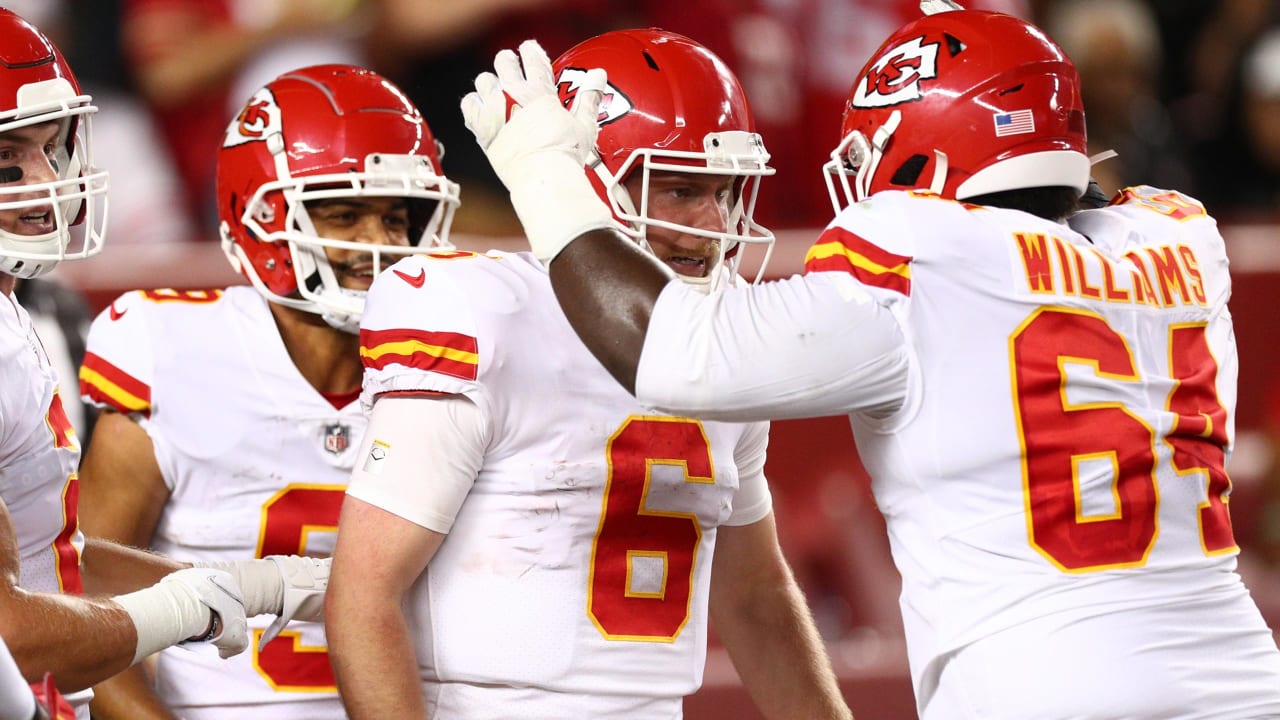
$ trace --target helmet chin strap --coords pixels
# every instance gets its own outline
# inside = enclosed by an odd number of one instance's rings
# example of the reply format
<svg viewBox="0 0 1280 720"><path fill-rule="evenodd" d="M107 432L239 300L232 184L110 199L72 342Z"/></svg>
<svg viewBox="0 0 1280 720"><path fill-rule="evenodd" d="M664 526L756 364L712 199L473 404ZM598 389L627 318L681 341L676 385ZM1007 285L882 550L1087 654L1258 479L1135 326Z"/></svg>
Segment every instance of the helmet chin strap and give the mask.
<svg viewBox="0 0 1280 720"><path fill-rule="evenodd" d="M935 149L935 169L930 187L930 191L935 194L941 195L945 185L949 168L948 157L944 152Z"/></svg>
<svg viewBox="0 0 1280 720"><path fill-rule="evenodd" d="M875 130L870 141L870 156L859 168L854 180L859 200L865 199L871 195L870 186L889 141L901 122L901 112L895 109L884 124Z"/></svg>
<svg viewBox="0 0 1280 720"><path fill-rule="evenodd" d="M331 307L325 307L321 313L321 317L326 324L335 329L350 334L358 334L361 317L361 313L343 312ZM365 295L364 291L357 291L339 287L339 294L359 299L363 302Z"/></svg>

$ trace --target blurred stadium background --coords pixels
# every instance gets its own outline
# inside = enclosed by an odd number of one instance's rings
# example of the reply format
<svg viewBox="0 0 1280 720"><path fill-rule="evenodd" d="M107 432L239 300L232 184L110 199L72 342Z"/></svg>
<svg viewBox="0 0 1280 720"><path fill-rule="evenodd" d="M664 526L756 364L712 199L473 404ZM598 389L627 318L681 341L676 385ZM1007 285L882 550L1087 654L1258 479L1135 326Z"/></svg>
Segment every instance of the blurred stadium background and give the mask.
<svg viewBox="0 0 1280 720"><path fill-rule="evenodd" d="M106 250L96 259L60 266L53 280L82 292L95 313L126 289L160 287L195 289L244 282L229 269L216 242L210 162L231 112L255 87L288 67L328 60L359 61L391 77L417 102L446 148L445 169L465 189L453 239L465 249L524 247L499 186L461 125L456 102L496 49L538 36L553 57L582 38L615 27L652 25L687 34L720 53L742 78L779 175L764 184L759 215L780 234L768 277L799 272L804 252L831 213L818 168L837 139L841 103L856 72L884 36L918 12L916 0L337 0L21 0L4 3L53 35L102 109L95 123L97 163L111 171L111 223ZM1232 306L1241 358L1231 506L1243 571L1272 627L1280 629L1280 476L1273 456L1280 440L1280 381L1275 354L1280 340L1280 71L1280 8L1269 0L989 0L967 4L1016 13L1045 27L1067 50L1082 71L1092 153L1115 148L1121 155L1096 167L1096 175L1108 192L1138 182L1180 189L1201 199L1221 223L1236 277ZM896 605L897 582L880 520L843 419L775 422L767 469L773 485L782 543L810 599L851 705L860 720L898 720L915 717ZM757 717L722 650L711 648L704 689L686 703L689 720Z"/></svg>

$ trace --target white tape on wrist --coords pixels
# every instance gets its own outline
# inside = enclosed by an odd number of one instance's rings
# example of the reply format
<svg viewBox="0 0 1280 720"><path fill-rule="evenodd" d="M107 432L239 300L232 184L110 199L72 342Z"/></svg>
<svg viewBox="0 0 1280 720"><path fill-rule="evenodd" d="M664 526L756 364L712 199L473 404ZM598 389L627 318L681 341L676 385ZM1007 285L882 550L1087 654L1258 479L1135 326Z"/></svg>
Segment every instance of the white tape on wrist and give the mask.
<svg viewBox="0 0 1280 720"><path fill-rule="evenodd" d="M127 611L136 629L137 643L132 664L136 663L154 653L193 637L206 634L212 619L212 612L187 587L178 583L162 583L131 593L115 597L114 601Z"/></svg>
<svg viewBox="0 0 1280 720"><path fill-rule="evenodd" d="M590 230L615 226L611 211L599 197L587 178L585 169L576 159L565 153L546 152L538 154L536 163L527 163L509 183L511 202L524 228L533 253L545 265L550 263L561 250L580 235Z"/></svg>

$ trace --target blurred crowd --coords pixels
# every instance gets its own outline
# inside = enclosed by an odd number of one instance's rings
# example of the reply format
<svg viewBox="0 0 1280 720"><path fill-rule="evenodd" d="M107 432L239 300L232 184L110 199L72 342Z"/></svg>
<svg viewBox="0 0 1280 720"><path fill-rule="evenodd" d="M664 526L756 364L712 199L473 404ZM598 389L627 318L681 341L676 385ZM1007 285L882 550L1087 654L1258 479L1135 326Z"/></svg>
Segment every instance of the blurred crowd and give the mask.
<svg viewBox="0 0 1280 720"><path fill-rule="evenodd" d="M446 148L445 170L464 185L464 203L455 226L458 233L514 235L518 227L486 163L462 126L456 103L498 49L535 35L553 56L588 36L616 27L655 26L690 35L723 56L743 81L779 174L762 195L762 219L777 228L821 226L831 215L818 169L837 139L839 110L853 75L889 31L919 13L917 0L709 0L692 4L662 0L176 0L19 0L8 5L55 34L101 107L97 163L112 170L112 243L197 240L217 237L210 200L215 148L233 102L285 69L320 61L362 63L390 77L411 95ZM1070 53L1084 78L1091 153L1115 150L1119 155L1094 167L1104 191L1139 182L1187 189L1221 219L1273 219L1280 204L1280 10L1269 0L974 0L969 6L1013 13L1045 27Z"/></svg>
<svg viewBox="0 0 1280 720"><path fill-rule="evenodd" d="M391 78L410 96L445 147L444 170L464 188L453 232L463 235L517 235L520 228L490 167L463 125L457 102L498 50L536 36L553 58L586 37L619 27L656 26L691 36L721 55L741 78L778 174L763 187L757 218L775 229L824 226L832 213L819 169L838 139L839 115L853 77L885 36L920 12L916 0L331 0L12 0L3 4L34 21L63 49L102 111L94 120L96 164L111 171L110 245L197 242L216 240L214 153L235 104L284 70L325 61L363 64ZM1065 48L1082 74L1091 155L1113 150L1119 155L1095 165L1093 174L1107 193L1138 183L1182 189L1203 201L1213 215L1226 222L1280 222L1280 6L1270 0L961 0L968 7L1008 12L1040 24ZM879 517L869 502L831 502L826 493L854 493L850 478L832 476L820 492L790 497L783 482L775 486L784 532L790 516L822 520L792 523L793 561L828 637L862 626L890 631L899 624L894 589L874 580L892 574ZM1259 558L1280 565L1280 464L1277 460L1271 504L1258 514L1260 526L1273 529ZM1280 389L1270 427L1280 448ZM832 508L862 508L828 516Z"/></svg>

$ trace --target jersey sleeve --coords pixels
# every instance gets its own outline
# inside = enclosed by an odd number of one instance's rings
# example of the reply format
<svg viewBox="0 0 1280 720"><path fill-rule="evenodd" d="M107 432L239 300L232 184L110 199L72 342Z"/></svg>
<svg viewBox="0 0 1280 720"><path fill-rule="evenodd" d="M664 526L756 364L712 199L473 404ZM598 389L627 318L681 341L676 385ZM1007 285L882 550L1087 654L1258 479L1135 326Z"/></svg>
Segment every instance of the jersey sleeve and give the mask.
<svg viewBox="0 0 1280 720"><path fill-rule="evenodd" d="M677 281L666 285L652 312L638 368L635 395L644 404L672 414L736 422L896 410L905 394L909 355L904 333L890 308L878 301L848 274L824 272L722 291L707 296Z"/></svg>
<svg viewBox="0 0 1280 720"><path fill-rule="evenodd" d="M390 394L432 393L462 394L481 404L481 388L478 382L481 358L478 334L468 302L452 272L445 272L443 266L452 262L416 256L404 259L378 276L368 292L360 330L360 353L364 368L362 402L367 412L379 396Z"/></svg>
<svg viewBox="0 0 1280 720"><path fill-rule="evenodd" d="M87 340L85 357L79 372L80 393L84 401L93 405L144 418L149 417L152 409L151 389L154 377L154 360L147 305L140 291L132 291L118 297L93 320Z"/></svg>
<svg viewBox="0 0 1280 720"><path fill-rule="evenodd" d="M915 240L910 224L902 222L902 217L918 217L922 215L939 215L955 211L959 204L930 195L915 193L890 192L880 194L868 200L845 209L825 229L806 253L804 267L805 274L832 273L850 277L878 302L888 305L904 305L910 301L912 286L912 265L916 255Z"/></svg>
<svg viewBox="0 0 1280 720"><path fill-rule="evenodd" d="M736 526L752 524L766 517L772 508L772 501L764 470L767 451L769 424L762 422L748 425L735 450L734 457L739 477L739 489L734 498L732 513L725 524Z"/></svg>
<svg viewBox="0 0 1280 720"><path fill-rule="evenodd" d="M347 494L435 532L447 535L482 466L488 439L488 429L475 405L463 397L423 398L387 396L375 404L357 463L347 488Z"/></svg>
<svg viewBox="0 0 1280 720"><path fill-rule="evenodd" d="M672 413L728 421L750 421L858 413L889 415L901 407L906 395L910 351L902 324L909 311L915 239L900 218L907 213L954 211L960 205L934 197L892 191L845 209L824 231L806 255L805 275L751 286L729 288L709 296L699 296L673 282L663 289L651 316L637 374L636 393L642 402Z"/></svg>

